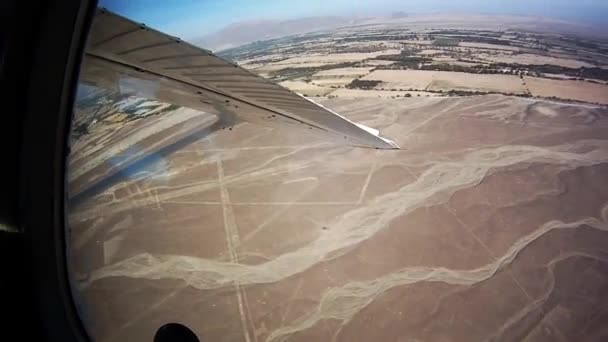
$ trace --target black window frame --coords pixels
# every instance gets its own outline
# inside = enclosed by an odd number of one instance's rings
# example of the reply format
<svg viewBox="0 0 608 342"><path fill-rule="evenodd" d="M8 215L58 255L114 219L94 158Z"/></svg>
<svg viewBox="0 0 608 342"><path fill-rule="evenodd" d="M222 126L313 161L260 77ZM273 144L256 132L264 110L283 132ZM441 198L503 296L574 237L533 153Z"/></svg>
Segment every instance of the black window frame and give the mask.
<svg viewBox="0 0 608 342"><path fill-rule="evenodd" d="M0 288L4 306L2 312L4 338L16 338L20 340L86 341L90 339L78 313L76 299L70 285L65 207L65 187L66 157L69 153L70 124L81 62L88 34L97 4L97 0L5 0L1 5L0 83L2 87L1 97L4 108L0 128L0 152L4 156L5 165L0 183L3 189L0 193L0 222L14 232L0 231L0 256L4 273Z"/></svg>

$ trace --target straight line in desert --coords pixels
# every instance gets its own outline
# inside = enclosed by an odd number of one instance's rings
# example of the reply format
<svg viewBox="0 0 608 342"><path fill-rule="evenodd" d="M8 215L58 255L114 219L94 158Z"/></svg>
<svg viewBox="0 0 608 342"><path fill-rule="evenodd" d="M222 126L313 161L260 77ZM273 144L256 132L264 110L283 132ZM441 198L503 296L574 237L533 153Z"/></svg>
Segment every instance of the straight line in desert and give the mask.
<svg viewBox="0 0 608 342"><path fill-rule="evenodd" d="M476 240L493 259L497 260L498 258L481 238L463 222L456 212L451 206L446 204L446 208L449 212L465 231ZM507 275L513 282L523 294L524 296L530 300L535 300L521 284L519 280L513 273L511 270L507 270ZM484 196L487 202L489 203L487 196ZM506 222L503 221L502 224L506 226ZM503 220L502 217L499 219Z"/></svg>
<svg viewBox="0 0 608 342"><path fill-rule="evenodd" d="M243 206L248 205L287 205L292 206L303 205L307 206L308 205L319 205L323 206L332 205L340 206L349 205L355 205L358 203L351 201L343 202L339 201L331 202L309 202L289 201L284 202L235 202L231 205Z"/></svg>
<svg viewBox="0 0 608 342"><path fill-rule="evenodd" d="M452 104L449 106L439 111L435 114L430 116L424 120L412 126L406 131L401 135L406 136L421 128L429 123L435 119L441 116L451 112L453 108L459 105L459 103L455 103L457 104Z"/></svg>
<svg viewBox="0 0 608 342"><path fill-rule="evenodd" d="M308 145L288 145L266 146L256 146L244 147L222 148L214 148L204 149L206 148L199 149L199 151L206 152L228 152L239 151L262 150L273 150L298 149L302 150L303 149L315 149L325 147L329 147L332 145L329 143L320 143L322 144Z"/></svg>
<svg viewBox="0 0 608 342"><path fill-rule="evenodd" d="M224 185L224 173L221 159L217 161L218 182L220 186L220 190L222 202L222 207L224 226L228 250L230 257L230 262L235 263L239 262L238 254L236 247L240 245L240 240L235 218L231 206L228 204L230 200L228 192ZM234 283L243 332L244 338L246 342L251 342L251 339L249 335L249 323L251 319L248 308L245 307L248 305L239 281L237 279Z"/></svg>
<svg viewBox="0 0 608 342"><path fill-rule="evenodd" d="M271 158L263 163L247 169L243 170L236 174L222 177L224 186L241 182L250 182L254 180L262 179L309 168L316 162L316 159L308 159L290 163L269 167L270 164L282 158L287 157L301 151L301 149L296 149ZM159 195L154 199L147 198L139 200L141 205L154 204L156 200L163 202L174 200L180 197L219 188L217 182L205 182L201 184L169 191ZM79 211L71 215L71 219L75 221L80 221L96 217L101 209L98 206L90 209ZM134 205L131 200L109 205L103 209L108 212L115 213L131 209Z"/></svg>
<svg viewBox="0 0 608 342"><path fill-rule="evenodd" d="M539 227L531 233L519 239L501 256L490 263L476 269L468 270L449 269L442 267L426 267L420 266L408 267L368 281L354 281L339 287L331 288L324 292L318 305L312 312L293 321L291 325L284 326L271 333L267 338L266 342L282 341L294 333L308 329L321 320L330 319L340 320L342 326L346 324L359 312L379 296L394 287L422 282L439 282L456 285L465 285L470 286L489 279L512 263L522 250L540 238L553 230L566 229L578 229L582 227L588 227L602 231L608 232L608 225L604 216L601 221L593 217L589 217L573 222L549 221ZM608 260L580 251L573 251L562 255L551 261L548 266L558 261L577 256L583 256L606 262Z"/></svg>
<svg viewBox="0 0 608 342"><path fill-rule="evenodd" d="M531 302L524 306L513 315L507 319L505 321L501 327L484 341L502 341L507 340L508 333L513 330L522 331L517 329L520 323L533 312L537 310L542 312L542 317L547 316L543 309L543 306L554 291L556 281L555 276L555 267L559 261L566 259L565 256L571 256L571 253L565 255L561 255L555 259L551 260L547 266L550 282L543 294L536 298L531 298ZM551 326L554 331L560 331L550 321L544 322ZM520 336L521 340L527 340L525 336ZM559 340L567 341L563 338ZM587 255L579 255L583 257Z"/></svg>
<svg viewBox="0 0 608 342"><path fill-rule="evenodd" d="M233 206L245 206L252 205L250 206L261 205L270 205L293 206L307 206L311 205L328 206L333 206L356 205L358 202L342 202L338 201L334 202L315 202L297 201L269 202L258 201L254 202L230 202L224 203ZM163 201L163 203L186 204L216 205L222 205L224 202L204 201Z"/></svg>
<svg viewBox="0 0 608 342"><path fill-rule="evenodd" d="M302 272L319 263L342 256L355 246L371 238L378 232L389 227L394 219L408 214L421 207L442 203L456 191L480 183L491 171L522 163L539 162L570 168L608 163L608 141L600 140L582 140L577 142L548 147L524 145L514 145L473 151L463 156L460 160L439 162L425 171L413 182L391 192L372 199L364 206L360 206L344 213L331 222L332 229L298 249L278 255L274 259L254 265L222 262L215 260L176 255L154 255L143 253L93 271L89 283L106 277L119 276L150 279L181 279L198 289L211 289L231 286L237 281L241 284L273 283ZM587 152L581 153L575 152L583 149ZM196 270L196 276L192 276L192 270Z"/></svg>
<svg viewBox="0 0 608 342"><path fill-rule="evenodd" d="M361 204L365 196L368 187L372 177L377 165L380 152L381 151L376 151L376 153L374 153L372 165L371 165L365 181L363 186L360 192L358 200L356 204Z"/></svg>
<svg viewBox="0 0 608 342"><path fill-rule="evenodd" d="M264 229L269 225L285 214L297 201L295 201L290 203L274 209L272 214L270 215L254 229L250 231L243 237L242 242L246 242L248 241ZM305 190L298 194L298 199L308 195L312 189L310 186L309 188Z"/></svg>

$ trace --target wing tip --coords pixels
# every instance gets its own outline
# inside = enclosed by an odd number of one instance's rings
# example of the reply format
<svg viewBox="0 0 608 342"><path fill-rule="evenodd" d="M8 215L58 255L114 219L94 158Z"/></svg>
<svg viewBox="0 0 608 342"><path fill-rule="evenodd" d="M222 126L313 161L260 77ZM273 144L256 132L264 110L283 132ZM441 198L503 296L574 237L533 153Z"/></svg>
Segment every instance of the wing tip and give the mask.
<svg viewBox="0 0 608 342"><path fill-rule="evenodd" d="M367 126L359 123L352 122L361 129L374 136L375 140L373 146L378 149L400 149L400 147L393 141L384 137L380 136L380 131L376 129Z"/></svg>
<svg viewBox="0 0 608 342"><path fill-rule="evenodd" d="M374 147L377 149L396 150L402 149L396 143L391 140L378 136L376 137L382 142L379 144L374 144Z"/></svg>
<svg viewBox="0 0 608 342"><path fill-rule="evenodd" d="M389 146L384 148L385 149L401 149L398 144L397 145L394 141L378 136L381 139Z"/></svg>

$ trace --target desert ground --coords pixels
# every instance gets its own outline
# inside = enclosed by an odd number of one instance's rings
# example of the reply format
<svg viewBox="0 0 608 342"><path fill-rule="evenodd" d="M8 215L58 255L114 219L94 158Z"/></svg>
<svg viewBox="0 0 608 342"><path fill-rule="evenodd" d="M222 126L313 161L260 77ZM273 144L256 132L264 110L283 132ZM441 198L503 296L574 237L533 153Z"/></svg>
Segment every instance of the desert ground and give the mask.
<svg viewBox="0 0 608 342"><path fill-rule="evenodd" d="M203 339L219 341L392 340L547 340L582 338L599 340L605 336L606 272L608 197L608 111L601 109L492 95L479 97L453 98L365 99L358 100L330 99L323 103L351 118L380 129L404 148L397 151L382 151L327 144L313 135L281 129L263 129L247 123L222 131L166 155L161 155L140 174L136 174L75 205L70 215L75 272L98 341L147 340L163 321L187 322Z"/></svg>
<svg viewBox="0 0 608 342"><path fill-rule="evenodd" d="M319 51L303 36L267 44L263 42L226 52L248 68L310 97L347 118L377 129L402 147L398 150L365 149L329 142L309 131L242 123L196 136L172 149L152 149L153 156L70 200L68 208L71 266L80 309L96 341L150 341L157 328L168 322L186 323L204 341L601 341L608 339L608 112L608 86L600 62L561 45L557 63L567 59L594 65L591 74L562 63L544 71L526 55L526 65L494 65L493 57L516 58L521 49L540 58L554 53L538 47L551 38L512 32L486 32L483 41L461 42L408 31L395 40L361 39L363 29L348 29L317 39ZM73 174L101 153L97 145L123 146L126 132L108 134L129 116L111 114L125 110L114 108L99 121L79 129L70 156ZM187 119L204 126L214 120L179 109L167 112L175 124ZM147 116L128 124L158 133L157 116ZM153 142L136 139L132 155L148 150ZM83 110L76 123L91 122L91 112ZM465 70L444 66L456 63L478 65ZM150 110L168 110L161 104L147 104ZM555 71L567 74L567 79L555 79ZM495 48L497 39L512 43ZM524 41L537 47L522 47Z"/></svg>

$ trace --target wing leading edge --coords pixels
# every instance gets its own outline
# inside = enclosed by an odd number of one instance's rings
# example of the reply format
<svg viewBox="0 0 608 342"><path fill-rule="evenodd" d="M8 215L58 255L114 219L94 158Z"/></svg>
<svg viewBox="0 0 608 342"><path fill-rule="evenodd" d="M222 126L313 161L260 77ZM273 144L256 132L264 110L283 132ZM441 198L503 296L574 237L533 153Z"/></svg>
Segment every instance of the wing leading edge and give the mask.
<svg viewBox="0 0 608 342"><path fill-rule="evenodd" d="M98 9L90 35L81 77L85 82L120 91L128 90L138 95L218 115L222 119L228 118L273 125L280 123L302 126L356 146L386 149L399 148L395 143L380 136L378 131L351 121L336 113L283 87L250 72L207 51L103 9Z"/></svg>

